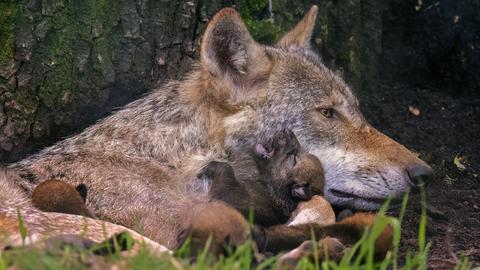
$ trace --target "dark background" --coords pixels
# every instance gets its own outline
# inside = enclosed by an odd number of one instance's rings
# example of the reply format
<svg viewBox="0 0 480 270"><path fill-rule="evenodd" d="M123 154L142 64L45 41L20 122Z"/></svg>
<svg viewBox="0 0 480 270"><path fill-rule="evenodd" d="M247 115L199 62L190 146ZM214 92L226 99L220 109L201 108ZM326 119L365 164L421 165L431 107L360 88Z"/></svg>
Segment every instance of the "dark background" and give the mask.
<svg viewBox="0 0 480 270"><path fill-rule="evenodd" d="M319 5L319 13L312 43L329 67L341 73L360 98L366 117L379 129L419 154L437 171L428 188L429 216L428 235L432 245L430 264L432 268L448 268L463 254L480 263L480 179L478 175L480 164L480 0L444 0L440 1L418 0L326 0L322 1L272 0L273 18L269 11L268 0L209 1L205 0L177 1L133 0L0 0L0 159L5 162L15 161L87 126L168 79L181 78L198 57L199 38L210 17L223 6L235 6L241 13L252 33L259 41L271 44L299 20L312 4ZM414 194L404 225L404 249L416 247L416 227L419 210ZM409 105L419 110L417 117L409 111Z"/></svg>

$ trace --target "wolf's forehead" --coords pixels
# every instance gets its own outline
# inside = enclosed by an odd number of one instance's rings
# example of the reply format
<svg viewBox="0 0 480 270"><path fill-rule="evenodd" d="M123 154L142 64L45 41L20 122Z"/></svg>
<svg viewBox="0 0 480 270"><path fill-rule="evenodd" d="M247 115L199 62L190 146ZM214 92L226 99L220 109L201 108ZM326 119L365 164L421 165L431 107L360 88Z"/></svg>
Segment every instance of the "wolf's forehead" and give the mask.
<svg viewBox="0 0 480 270"><path fill-rule="evenodd" d="M280 50L276 55L276 73L273 79L276 87L284 90L284 95L293 98L297 97L302 99L305 103L313 105L314 104L319 105L332 106L346 104L357 106L358 102L348 86L340 76L325 66L314 52L309 50Z"/></svg>

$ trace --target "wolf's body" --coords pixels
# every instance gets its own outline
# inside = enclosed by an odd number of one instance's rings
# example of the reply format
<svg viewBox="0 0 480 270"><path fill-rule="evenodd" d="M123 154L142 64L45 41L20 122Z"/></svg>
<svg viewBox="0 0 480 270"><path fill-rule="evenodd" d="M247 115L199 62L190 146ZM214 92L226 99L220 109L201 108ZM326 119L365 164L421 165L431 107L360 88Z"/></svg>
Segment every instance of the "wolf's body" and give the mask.
<svg viewBox="0 0 480 270"><path fill-rule="evenodd" d="M87 204L99 218L131 228L140 228L145 235L171 248L179 244L178 236L192 225L192 220L209 206L201 194L192 194L192 184L198 172L210 161L225 158L240 145L253 145L258 137L270 137L283 127L292 129L306 149L318 157L324 166L326 177L325 196L334 204L373 210L379 206L379 199L402 194L409 186L410 177L428 173L431 169L402 146L374 129L362 118L357 101L342 79L325 67L308 45L316 14L316 7L309 12L305 18L274 47L264 47L254 42L237 13L231 9L224 9L215 16L209 24L203 38L200 64L182 81L171 82L136 101L77 135L60 142L10 166L22 175L15 183L30 193L41 181L54 178L65 181L73 185L86 184L89 190Z"/></svg>

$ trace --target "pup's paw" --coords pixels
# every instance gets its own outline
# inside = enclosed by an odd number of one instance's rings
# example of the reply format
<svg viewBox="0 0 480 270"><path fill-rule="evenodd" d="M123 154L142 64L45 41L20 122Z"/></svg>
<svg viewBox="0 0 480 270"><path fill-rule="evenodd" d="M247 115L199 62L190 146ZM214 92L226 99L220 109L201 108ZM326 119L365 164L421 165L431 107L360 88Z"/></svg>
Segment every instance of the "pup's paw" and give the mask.
<svg viewBox="0 0 480 270"><path fill-rule="evenodd" d="M221 203L212 202L196 207L193 214L191 223L188 231L191 237L191 242L190 249L193 256L204 249L210 237L210 243L208 248L210 253L214 255L219 255L223 253L226 246L237 246L242 244L248 239L250 232L250 227L246 219L236 210Z"/></svg>
<svg viewBox="0 0 480 270"><path fill-rule="evenodd" d="M316 223L322 226L331 224L335 223L335 214L330 203L326 199L321 196L316 195L307 201L300 202L295 210L292 212L290 220L288 221L288 225L290 226L303 224Z"/></svg>

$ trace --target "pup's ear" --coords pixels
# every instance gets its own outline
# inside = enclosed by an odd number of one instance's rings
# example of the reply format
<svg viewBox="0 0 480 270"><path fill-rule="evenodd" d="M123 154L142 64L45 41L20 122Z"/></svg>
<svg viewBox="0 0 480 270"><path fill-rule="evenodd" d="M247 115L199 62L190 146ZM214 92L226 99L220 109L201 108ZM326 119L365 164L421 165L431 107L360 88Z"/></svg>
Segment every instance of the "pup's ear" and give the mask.
<svg viewBox="0 0 480 270"><path fill-rule="evenodd" d="M284 155L288 155L297 153L299 152L301 147L299 142L296 136L293 132L293 131L287 128L285 128L276 135L273 142L273 150Z"/></svg>
<svg viewBox="0 0 480 270"><path fill-rule="evenodd" d="M250 87L252 83L258 82L262 78L269 75L270 69L270 60L262 46L256 43L248 31L240 16L234 9L228 8L224 8L215 15L209 23L203 37L201 45L201 65L212 75L214 79L228 84L229 88L240 89L244 89Z"/></svg>
<svg viewBox="0 0 480 270"><path fill-rule="evenodd" d="M277 45L280 47L287 47L292 46L308 48L310 47L310 41L315 24L318 8L316 5L313 5L301 21L291 30L283 36L280 40Z"/></svg>
<svg viewBox="0 0 480 270"><path fill-rule="evenodd" d="M273 154L273 149L272 151L268 151L266 147L263 145L259 143L258 142L255 146L255 154L259 157L263 159L269 160L272 159L274 152Z"/></svg>
<svg viewBox="0 0 480 270"><path fill-rule="evenodd" d="M82 183L83 184L80 184L75 188L76 190L82 198L84 202L86 202L87 194L87 189L86 185Z"/></svg>

